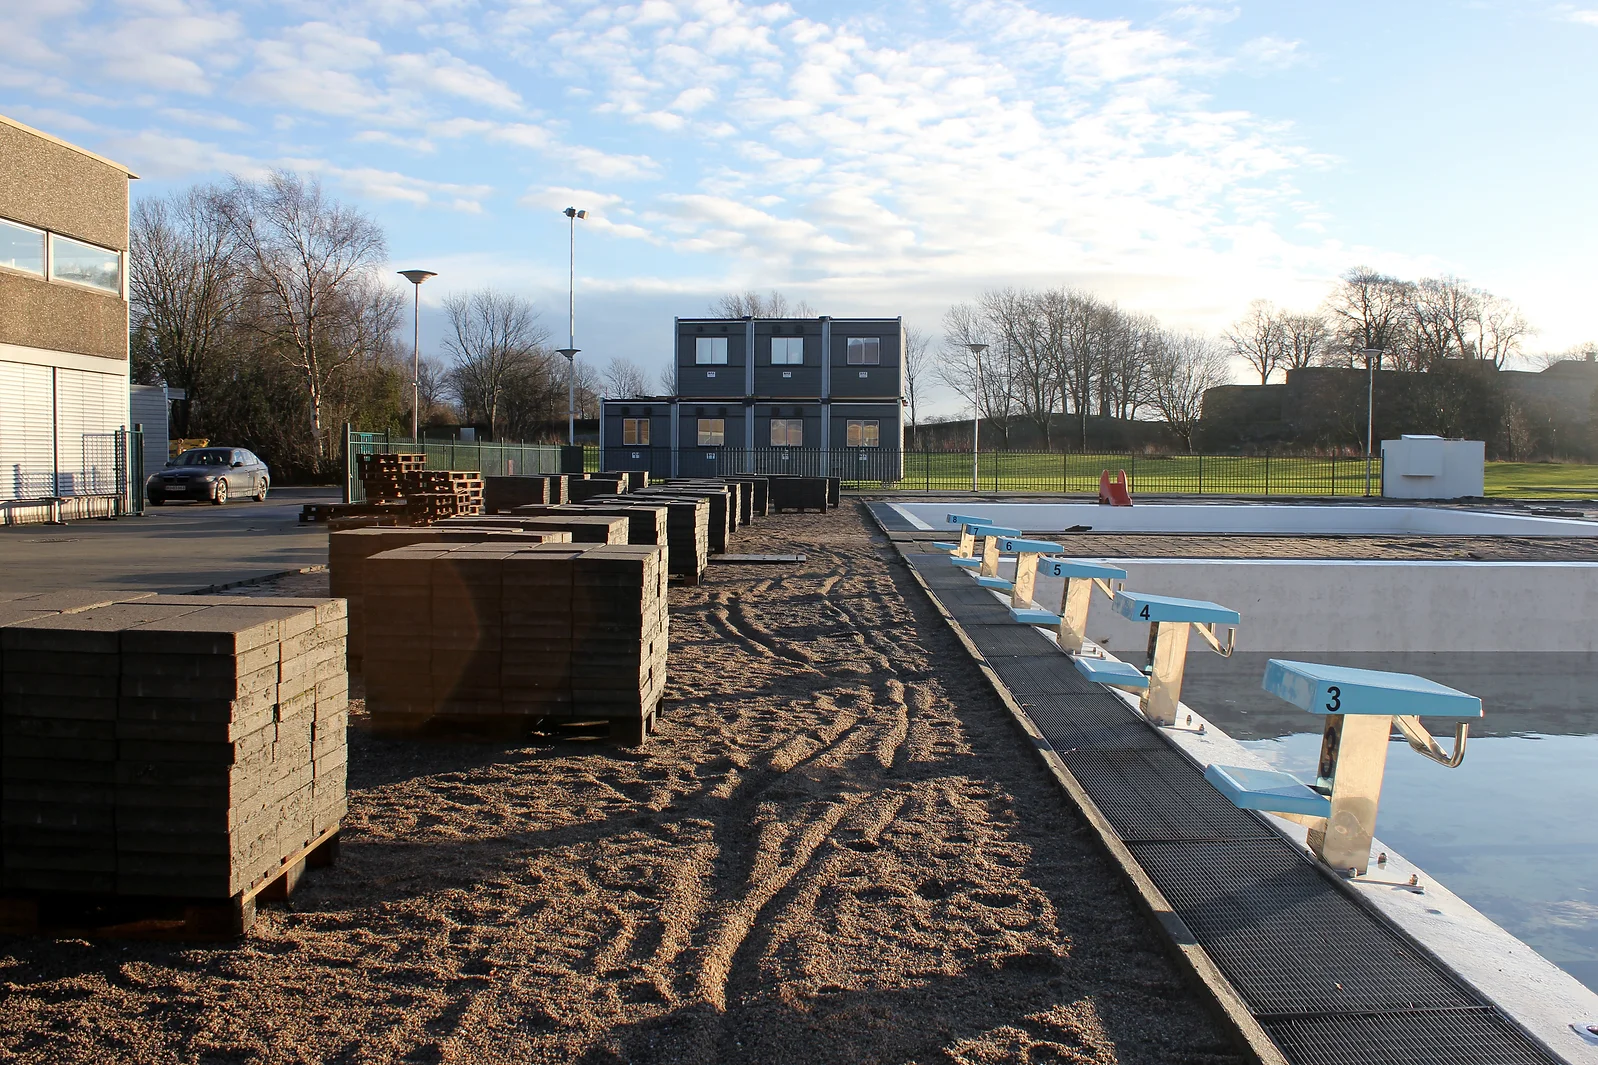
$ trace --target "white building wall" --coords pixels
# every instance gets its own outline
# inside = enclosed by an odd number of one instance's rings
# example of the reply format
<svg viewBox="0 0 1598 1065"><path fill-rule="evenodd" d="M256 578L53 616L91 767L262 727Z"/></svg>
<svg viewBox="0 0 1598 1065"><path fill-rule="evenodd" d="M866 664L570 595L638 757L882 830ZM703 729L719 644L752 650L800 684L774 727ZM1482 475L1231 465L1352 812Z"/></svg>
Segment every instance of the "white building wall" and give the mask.
<svg viewBox="0 0 1598 1065"><path fill-rule="evenodd" d="M99 372L108 361L71 354L7 346L5 355L24 355L26 362L0 358L0 502L71 496L104 495L116 492L116 453L111 435L128 424L129 394L126 366L110 363L117 372Z"/></svg>
<svg viewBox="0 0 1598 1065"><path fill-rule="evenodd" d="M50 366L0 362L0 500L35 499L54 495L54 442L53 387L54 370Z"/></svg>

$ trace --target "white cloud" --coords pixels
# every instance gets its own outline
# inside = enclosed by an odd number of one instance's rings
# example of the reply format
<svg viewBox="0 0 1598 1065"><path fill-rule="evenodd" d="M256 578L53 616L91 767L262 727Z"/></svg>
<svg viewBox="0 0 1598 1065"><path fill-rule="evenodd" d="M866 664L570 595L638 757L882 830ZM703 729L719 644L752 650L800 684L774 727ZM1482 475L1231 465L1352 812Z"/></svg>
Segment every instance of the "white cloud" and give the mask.
<svg viewBox="0 0 1598 1065"><path fill-rule="evenodd" d="M1569 21L1580 24L1598 27L1598 9L1570 9L1565 11L1565 18Z"/></svg>
<svg viewBox="0 0 1598 1065"><path fill-rule="evenodd" d="M1239 48L1238 55L1247 68L1262 70L1282 70L1294 66L1303 60L1303 53L1299 50L1301 42L1266 35L1249 40Z"/></svg>
<svg viewBox="0 0 1598 1065"><path fill-rule="evenodd" d="M521 96L503 81L482 68L468 63L441 49L436 49L425 55L404 54L388 57L389 81L408 91L437 92L500 109L515 110L521 107Z"/></svg>

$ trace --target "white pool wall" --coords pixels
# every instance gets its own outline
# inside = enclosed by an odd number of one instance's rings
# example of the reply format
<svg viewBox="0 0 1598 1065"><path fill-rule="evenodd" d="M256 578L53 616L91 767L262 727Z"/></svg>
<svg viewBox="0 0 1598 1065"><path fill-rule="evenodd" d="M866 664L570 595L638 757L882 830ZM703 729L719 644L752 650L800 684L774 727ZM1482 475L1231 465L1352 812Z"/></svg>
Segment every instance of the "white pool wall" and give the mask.
<svg viewBox="0 0 1598 1065"><path fill-rule="evenodd" d="M1128 590L1210 601L1240 611L1237 650L1263 652L1314 650L1348 652L1598 652L1598 563L1401 561L1181 560L1096 558L1126 569ZM1097 590L1089 613L1089 637L1134 658L1146 648L1147 624L1123 619ZM1045 608L1058 610L1063 581L1044 577L1037 582L1034 599ZM1001 575L1013 577L1015 561L1001 560ZM1208 645L1194 638L1190 653L1208 653Z"/></svg>
<svg viewBox="0 0 1598 1065"><path fill-rule="evenodd" d="M1371 535L1598 536L1598 522L1463 508L1360 504L1328 505L1252 504L1142 504L1131 507L1114 507L1088 503L988 503L967 501L896 503L890 505L919 530L952 530L944 520L949 513L975 514L1029 533L1062 532L1075 526L1090 526L1094 532L1131 533L1293 535Z"/></svg>

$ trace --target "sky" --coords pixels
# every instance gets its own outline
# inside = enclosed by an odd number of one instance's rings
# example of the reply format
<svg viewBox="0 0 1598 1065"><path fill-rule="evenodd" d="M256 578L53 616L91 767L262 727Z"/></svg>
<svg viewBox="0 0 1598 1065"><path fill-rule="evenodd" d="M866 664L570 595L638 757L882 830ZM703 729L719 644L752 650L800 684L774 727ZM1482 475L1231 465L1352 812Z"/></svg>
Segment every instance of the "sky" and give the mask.
<svg viewBox="0 0 1598 1065"><path fill-rule="evenodd" d="M135 170L134 199L281 166L316 175L329 192L370 212L387 230L393 267L437 270L422 290L423 354L441 341L440 298L488 285L532 297L555 338L565 342L570 204L590 212L576 227L577 346L598 365L623 356L655 372L670 358L671 317L701 315L725 291L777 288L826 315L898 315L936 337L945 308L1001 285L1080 285L1179 327L1218 331L1262 296L1296 309L1317 305L1339 273L1362 263L1408 278L1453 273L1517 302L1539 329L1531 350L1560 350L1598 337L1589 313L1598 276L1597 168L1598 4L1525 2L1124 3L969 0L743 3L732 0L645 0L627 5L555 0L0 0L0 112L107 156Z"/></svg>

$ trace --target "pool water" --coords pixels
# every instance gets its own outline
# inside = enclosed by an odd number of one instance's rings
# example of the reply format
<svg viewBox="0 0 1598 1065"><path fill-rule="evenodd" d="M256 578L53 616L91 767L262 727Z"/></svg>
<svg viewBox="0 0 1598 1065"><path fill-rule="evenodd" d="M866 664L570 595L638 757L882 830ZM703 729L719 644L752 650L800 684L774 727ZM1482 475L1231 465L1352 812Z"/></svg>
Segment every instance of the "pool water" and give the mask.
<svg viewBox="0 0 1598 1065"><path fill-rule="evenodd" d="M1191 655L1183 700L1278 768L1311 778L1319 751L1321 719L1300 712L1259 689L1267 657L1283 657L1418 674L1483 697L1487 717L1474 723L1464 763L1452 771L1419 756L1399 740L1390 751L1377 826L1379 838L1578 980L1598 992L1598 700L1592 693L1598 662L1587 654L1512 655L1427 653L1237 654L1231 658ZM1452 746L1452 723L1441 719L1426 722L1445 748Z"/></svg>

